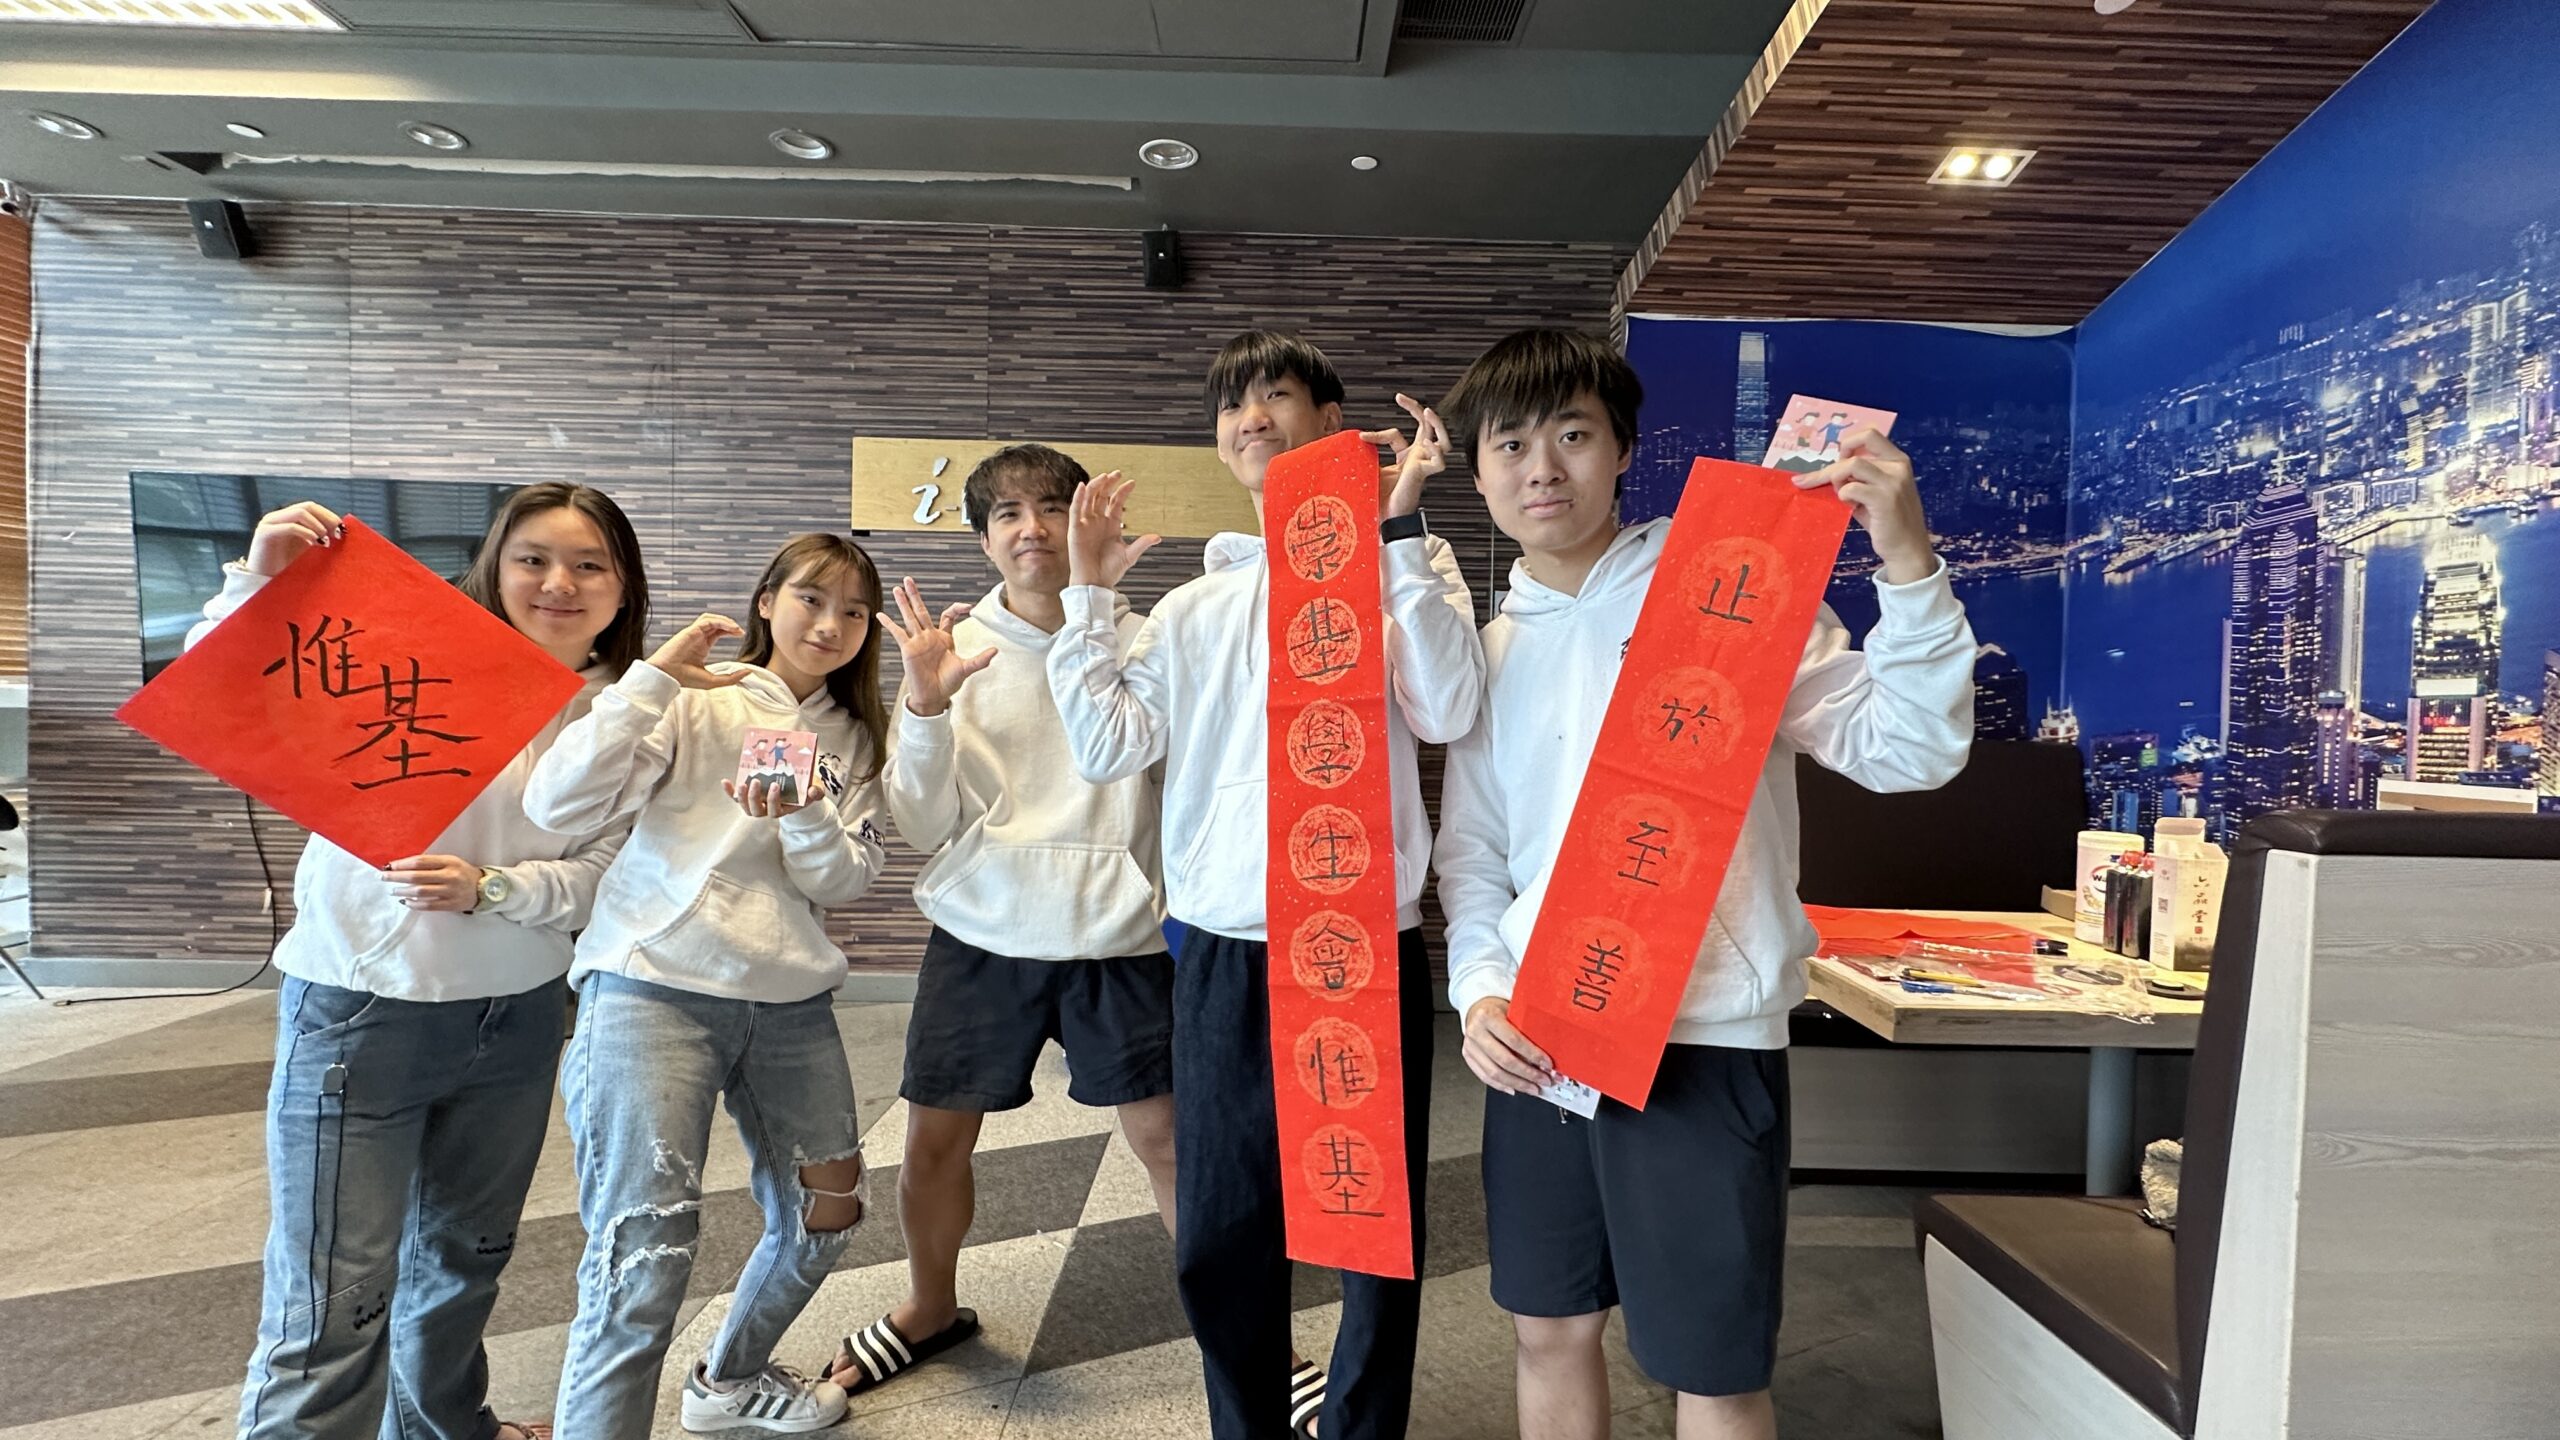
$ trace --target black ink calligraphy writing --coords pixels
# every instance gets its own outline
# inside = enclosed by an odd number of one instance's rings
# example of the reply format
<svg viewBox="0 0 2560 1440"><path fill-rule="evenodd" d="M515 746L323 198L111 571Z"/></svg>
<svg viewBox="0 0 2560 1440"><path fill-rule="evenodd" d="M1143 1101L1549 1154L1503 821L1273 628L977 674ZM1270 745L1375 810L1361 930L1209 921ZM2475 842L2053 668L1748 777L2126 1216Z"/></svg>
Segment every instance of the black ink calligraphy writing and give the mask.
<svg viewBox="0 0 2560 1440"><path fill-rule="evenodd" d="M1651 868L1667 859L1670 848L1657 838L1671 833L1668 828L1640 820L1638 830L1623 839L1628 851L1622 858L1622 868L1616 873L1619 877L1658 887L1661 881L1649 873Z"/></svg>
<svg viewBox="0 0 2560 1440"><path fill-rule="evenodd" d="M1708 581L1705 602L1697 607L1701 613L1713 618L1745 624L1755 623L1750 615L1743 613L1745 603L1763 598L1761 594L1750 590L1751 564L1740 565L1738 577L1732 578L1730 596L1725 593L1728 578L1719 574Z"/></svg>
<svg viewBox="0 0 2560 1440"><path fill-rule="evenodd" d="M1577 966L1571 999L1575 1006L1595 1013L1605 1011L1626 969L1622 946L1593 941L1585 943L1583 956Z"/></svg>
<svg viewBox="0 0 2560 1440"><path fill-rule="evenodd" d="M398 665L359 660L352 641L365 633L343 617L324 616L310 629L289 621L286 653L263 670L265 677L284 672L296 700L320 697L344 702L378 697L380 713L352 720L364 738L332 759L340 763L370 752L393 772L367 780L350 780L353 789L366 790L436 776L470 776L468 766L436 762L444 758L422 741L456 745L478 740L478 736L435 727L452 716L426 708L429 688L453 684L449 678L428 675L416 657L402 657Z"/></svg>

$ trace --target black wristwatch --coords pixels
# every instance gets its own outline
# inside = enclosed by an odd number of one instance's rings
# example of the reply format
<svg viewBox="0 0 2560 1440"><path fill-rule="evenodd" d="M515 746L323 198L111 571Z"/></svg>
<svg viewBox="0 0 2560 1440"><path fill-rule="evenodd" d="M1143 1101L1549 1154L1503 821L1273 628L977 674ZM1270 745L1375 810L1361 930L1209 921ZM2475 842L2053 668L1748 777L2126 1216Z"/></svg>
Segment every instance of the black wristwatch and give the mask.
<svg viewBox="0 0 2560 1440"><path fill-rule="evenodd" d="M1403 539L1423 537L1426 533L1425 517L1419 510L1411 514L1386 518L1381 521L1379 529L1382 543L1392 543Z"/></svg>

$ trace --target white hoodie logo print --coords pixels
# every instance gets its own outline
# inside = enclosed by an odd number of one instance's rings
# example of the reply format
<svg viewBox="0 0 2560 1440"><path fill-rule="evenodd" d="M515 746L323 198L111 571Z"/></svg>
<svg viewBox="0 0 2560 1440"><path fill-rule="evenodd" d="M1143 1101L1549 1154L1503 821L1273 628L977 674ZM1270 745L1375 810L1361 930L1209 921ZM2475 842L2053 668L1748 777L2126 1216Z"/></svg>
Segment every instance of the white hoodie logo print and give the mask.
<svg viewBox="0 0 2560 1440"><path fill-rule="evenodd" d="M831 797L840 797L846 788L843 773L844 760L842 756L832 753L822 752L816 759L815 768L820 783Z"/></svg>

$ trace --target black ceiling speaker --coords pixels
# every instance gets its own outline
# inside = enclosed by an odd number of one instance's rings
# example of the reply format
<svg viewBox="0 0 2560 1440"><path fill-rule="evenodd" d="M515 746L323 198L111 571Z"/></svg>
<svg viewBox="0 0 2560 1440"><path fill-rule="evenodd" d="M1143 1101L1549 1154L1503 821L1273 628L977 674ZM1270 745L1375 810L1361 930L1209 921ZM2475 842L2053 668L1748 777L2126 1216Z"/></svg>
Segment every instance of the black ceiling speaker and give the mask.
<svg viewBox="0 0 2560 1440"><path fill-rule="evenodd" d="M1145 287L1156 289L1176 289L1184 283L1185 275L1179 233L1167 227L1143 233L1142 271Z"/></svg>
<svg viewBox="0 0 2560 1440"><path fill-rule="evenodd" d="M241 207L235 202L227 200L190 200L185 203L201 254L208 258L238 260L255 255L255 242Z"/></svg>

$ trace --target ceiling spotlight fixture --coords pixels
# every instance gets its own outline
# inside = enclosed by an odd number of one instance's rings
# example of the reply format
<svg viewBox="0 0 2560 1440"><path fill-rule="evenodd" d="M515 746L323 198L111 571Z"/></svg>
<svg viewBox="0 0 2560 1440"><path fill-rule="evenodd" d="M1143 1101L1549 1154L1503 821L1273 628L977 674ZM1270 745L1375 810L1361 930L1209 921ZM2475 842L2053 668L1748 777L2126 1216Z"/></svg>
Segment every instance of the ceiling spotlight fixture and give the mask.
<svg viewBox="0 0 2560 1440"><path fill-rule="evenodd" d="M431 149L450 152L467 148L469 143L460 133L443 126L425 122L412 121L403 123L400 127L401 132L416 143Z"/></svg>
<svg viewBox="0 0 2560 1440"><path fill-rule="evenodd" d="M27 112L27 118L40 129L59 137L80 140L100 139L103 133L95 127L75 118L51 112Z"/></svg>
<svg viewBox="0 0 2560 1440"><path fill-rule="evenodd" d="M1180 170L1189 168L1198 162L1199 152L1192 146L1177 139L1157 138L1146 142L1139 147L1140 158L1151 167L1167 170Z"/></svg>
<svg viewBox="0 0 2560 1440"><path fill-rule="evenodd" d="M2129 9L2135 0L2094 0L2094 9L2100 16L2111 16Z"/></svg>
<svg viewBox="0 0 2560 1440"><path fill-rule="evenodd" d="M1351 167L1356 170L1365 172L1375 170L1379 164L1377 157L1363 154L1353 156L1350 161Z"/></svg>
<svg viewBox="0 0 2560 1440"><path fill-rule="evenodd" d="M310 0L0 0L0 22L84 23L199 28L339 31L345 27Z"/></svg>
<svg viewBox="0 0 2560 1440"><path fill-rule="evenodd" d="M771 144L784 154L799 159L817 161L829 159L835 154L833 145L823 138L802 130L791 128L774 130L768 137Z"/></svg>
<svg viewBox="0 0 2560 1440"><path fill-rule="evenodd" d="M2012 184L2037 152L2031 149L1966 146L1950 149L1928 182L1935 185L1999 188Z"/></svg>
<svg viewBox="0 0 2560 1440"><path fill-rule="evenodd" d="M243 139L260 140L266 138L266 132L257 126L239 122L226 122L224 128L230 133Z"/></svg>

